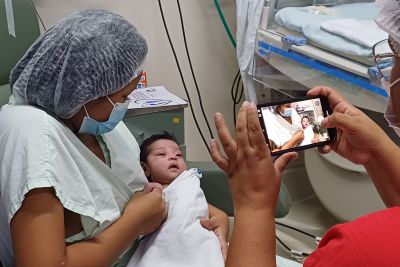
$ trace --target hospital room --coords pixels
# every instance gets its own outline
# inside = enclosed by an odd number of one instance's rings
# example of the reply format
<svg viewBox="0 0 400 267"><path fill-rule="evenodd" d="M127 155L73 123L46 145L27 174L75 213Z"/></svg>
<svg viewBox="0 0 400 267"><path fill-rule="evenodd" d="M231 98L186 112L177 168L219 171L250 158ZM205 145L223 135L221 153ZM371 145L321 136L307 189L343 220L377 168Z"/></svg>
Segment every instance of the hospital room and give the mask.
<svg viewBox="0 0 400 267"><path fill-rule="evenodd" d="M0 267L57 266L202 267L399 266L400 258L400 99L400 0L212 0L206 1L130 0L0 0Z"/></svg>

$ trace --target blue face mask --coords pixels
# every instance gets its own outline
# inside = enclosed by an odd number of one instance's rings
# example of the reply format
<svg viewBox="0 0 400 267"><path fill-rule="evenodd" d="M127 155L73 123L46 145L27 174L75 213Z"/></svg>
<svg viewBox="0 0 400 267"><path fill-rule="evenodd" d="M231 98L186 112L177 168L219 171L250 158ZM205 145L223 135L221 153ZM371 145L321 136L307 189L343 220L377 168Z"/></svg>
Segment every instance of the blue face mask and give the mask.
<svg viewBox="0 0 400 267"><path fill-rule="evenodd" d="M100 135L112 131L116 126L123 118L128 108L129 104L129 100L127 100L123 103L118 103L114 104L107 96L107 98L114 107L110 115L108 120L104 122L99 122L89 117L88 113L84 104L84 108L86 113L78 133L82 133L96 135Z"/></svg>
<svg viewBox="0 0 400 267"><path fill-rule="evenodd" d="M283 108L283 112L280 113L282 116L286 118L291 117L292 113L292 109L290 108Z"/></svg>

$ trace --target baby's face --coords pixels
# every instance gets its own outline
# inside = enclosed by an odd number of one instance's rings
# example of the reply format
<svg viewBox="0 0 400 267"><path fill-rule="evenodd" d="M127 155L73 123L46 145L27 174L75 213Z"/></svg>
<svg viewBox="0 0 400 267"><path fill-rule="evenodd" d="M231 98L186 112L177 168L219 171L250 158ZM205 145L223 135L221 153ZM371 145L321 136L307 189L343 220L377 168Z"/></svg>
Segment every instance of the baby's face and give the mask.
<svg viewBox="0 0 400 267"><path fill-rule="evenodd" d="M174 141L165 139L161 139L156 141L149 146L149 154L147 158L147 163L143 163L143 166L146 176L151 176L152 182L156 182L163 185L167 185L171 183L174 179L187 169L182 153L178 145Z"/></svg>
<svg viewBox="0 0 400 267"><path fill-rule="evenodd" d="M307 118L303 118L301 122L303 127L303 129L307 128L310 124L308 119Z"/></svg>

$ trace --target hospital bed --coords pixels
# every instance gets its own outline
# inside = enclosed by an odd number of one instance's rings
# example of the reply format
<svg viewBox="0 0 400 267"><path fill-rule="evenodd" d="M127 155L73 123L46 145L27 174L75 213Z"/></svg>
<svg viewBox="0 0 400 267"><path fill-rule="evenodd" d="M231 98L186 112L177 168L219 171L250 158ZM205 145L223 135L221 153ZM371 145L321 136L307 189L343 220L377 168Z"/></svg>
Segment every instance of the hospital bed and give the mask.
<svg viewBox="0 0 400 267"><path fill-rule="evenodd" d="M381 88L380 75L371 56L372 44L366 44L362 38L354 38L338 26L344 22L350 25L373 25L373 19L379 11L372 1L364 0L271 0L268 5L267 25L261 25L257 32L253 73L253 78L257 81L268 86L274 85L269 72L271 66L276 70L293 81L300 84L299 91L319 85L326 85L336 88L348 99L357 106L378 112L383 112L386 106L387 96L386 92ZM386 34L374 27L369 27L364 30L376 33L375 37L377 41L387 38ZM359 37L361 30L353 35Z"/></svg>

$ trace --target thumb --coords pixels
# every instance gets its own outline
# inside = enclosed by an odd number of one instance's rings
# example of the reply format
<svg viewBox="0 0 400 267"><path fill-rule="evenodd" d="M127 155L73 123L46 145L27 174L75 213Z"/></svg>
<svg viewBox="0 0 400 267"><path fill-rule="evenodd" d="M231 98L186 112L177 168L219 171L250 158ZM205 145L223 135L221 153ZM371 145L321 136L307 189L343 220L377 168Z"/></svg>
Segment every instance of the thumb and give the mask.
<svg viewBox="0 0 400 267"><path fill-rule="evenodd" d="M212 230L216 227L214 223L211 219L201 219L200 222L203 227L208 230Z"/></svg>
<svg viewBox="0 0 400 267"><path fill-rule="evenodd" d="M354 124L354 120L349 116L342 113L333 113L333 114L324 119L321 123L322 123L322 126L329 128L333 128L350 129Z"/></svg>
<svg viewBox="0 0 400 267"><path fill-rule="evenodd" d="M298 155L296 152L292 152L284 154L276 159L274 165L276 170L281 174L289 163L294 160L297 159Z"/></svg>

